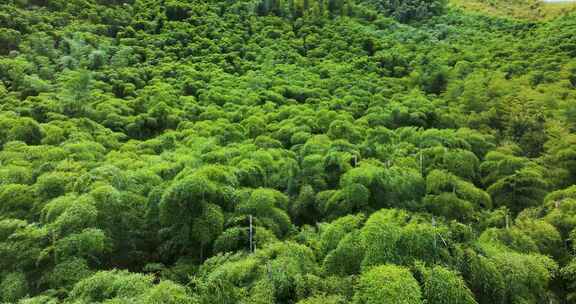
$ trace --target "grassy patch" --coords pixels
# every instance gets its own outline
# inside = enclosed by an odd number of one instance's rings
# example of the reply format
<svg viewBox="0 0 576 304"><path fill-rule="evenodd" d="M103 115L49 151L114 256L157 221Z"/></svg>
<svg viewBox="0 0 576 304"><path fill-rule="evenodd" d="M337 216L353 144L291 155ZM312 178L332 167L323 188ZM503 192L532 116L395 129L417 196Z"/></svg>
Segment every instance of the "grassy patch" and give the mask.
<svg viewBox="0 0 576 304"><path fill-rule="evenodd" d="M549 20L576 11L576 2L572 3L545 3L539 0L451 0L452 6L461 8L466 10L480 12L502 17L530 20Z"/></svg>

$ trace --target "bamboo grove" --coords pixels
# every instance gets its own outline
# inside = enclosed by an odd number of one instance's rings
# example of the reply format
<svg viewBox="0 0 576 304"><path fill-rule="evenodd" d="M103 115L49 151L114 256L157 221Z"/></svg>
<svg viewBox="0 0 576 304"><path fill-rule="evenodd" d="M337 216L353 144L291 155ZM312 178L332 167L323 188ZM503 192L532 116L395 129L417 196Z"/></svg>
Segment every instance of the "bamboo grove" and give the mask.
<svg viewBox="0 0 576 304"><path fill-rule="evenodd" d="M556 304L576 302L576 15L568 14L544 21L497 17L458 8L440 0L7 0L0 3L0 302L28 304L80 303L299 304Z"/></svg>

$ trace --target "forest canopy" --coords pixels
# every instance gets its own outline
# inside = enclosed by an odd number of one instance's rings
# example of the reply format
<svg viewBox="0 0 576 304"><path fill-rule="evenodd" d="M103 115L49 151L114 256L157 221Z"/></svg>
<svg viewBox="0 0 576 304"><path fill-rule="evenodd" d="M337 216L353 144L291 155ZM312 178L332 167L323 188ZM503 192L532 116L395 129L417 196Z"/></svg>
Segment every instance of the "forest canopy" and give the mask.
<svg viewBox="0 0 576 304"><path fill-rule="evenodd" d="M387 0L7 0L0 2L0 302L24 304L82 303L115 303L408 304L560 304L576 302L576 15L567 9L547 15L537 10L552 9L526 0L505 1ZM499 7L513 11L522 6L538 11L529 18L490 12Z"/></svg>

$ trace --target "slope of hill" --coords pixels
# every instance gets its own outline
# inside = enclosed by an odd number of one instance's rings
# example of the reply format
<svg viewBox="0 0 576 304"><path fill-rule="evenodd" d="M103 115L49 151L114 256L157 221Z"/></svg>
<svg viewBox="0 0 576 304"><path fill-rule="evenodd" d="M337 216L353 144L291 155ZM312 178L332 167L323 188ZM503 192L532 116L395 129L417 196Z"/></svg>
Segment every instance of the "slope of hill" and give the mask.
<svg viewBox="0 0 576 304"><path fill-rule="evenodd" d="M445 8L446 0L291 1L269 0L5 0L0 5L0 302L26 304L81 303L127 303L398 304L513 304L572 303L576 297L576 15L566 15L542 23Z"/></svg>
<svg viewBox="0 0 576 304"><path fill-rule="evenodd" d="M450 0L451 4L456 7L469 11L477 12L505 18L516 18L528 20L548 20L572 13L576 10L576 2L570 1L552 1L548 2L540 0Z"/></svg>

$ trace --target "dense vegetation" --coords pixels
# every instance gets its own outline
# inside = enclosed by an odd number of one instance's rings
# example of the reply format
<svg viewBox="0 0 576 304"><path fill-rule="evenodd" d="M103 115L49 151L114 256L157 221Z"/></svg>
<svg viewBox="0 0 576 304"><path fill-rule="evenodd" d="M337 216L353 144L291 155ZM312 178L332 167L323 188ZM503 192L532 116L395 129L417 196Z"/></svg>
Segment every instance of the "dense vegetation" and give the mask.
<svg viewBox="0 0 576 304"><path fill-rule="evenodd" d="M511 17L528 20L543 20L555 18L562 15L576 11L576 2L569 0L450 0L450 3L456 7L464 9L468 11L475 12L509 18Z"/></svg>
<svg viewBox="0 0 576 304"><path fill-rule="evenodd" d="M166 0L4 0L0 6L0 303L277 303L322 304L353 303L501 304L574 303L576 296L576 14L542 22L498 18L448 7L446 1L404 0L223 0L201 1ZM253 224L253 240L250 244L250 216Z"/></svg>

